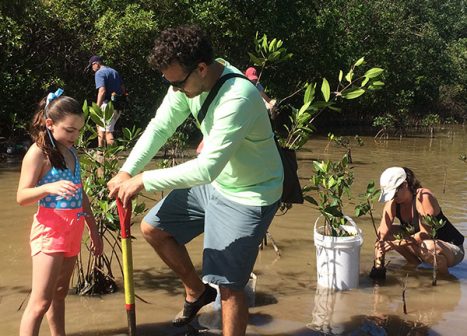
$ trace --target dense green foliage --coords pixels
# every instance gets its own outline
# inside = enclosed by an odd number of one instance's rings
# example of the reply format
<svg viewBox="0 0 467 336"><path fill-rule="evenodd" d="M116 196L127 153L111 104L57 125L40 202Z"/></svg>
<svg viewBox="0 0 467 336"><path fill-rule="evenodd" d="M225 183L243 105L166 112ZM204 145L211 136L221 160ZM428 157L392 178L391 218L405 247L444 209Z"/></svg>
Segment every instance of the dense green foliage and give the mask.
<svg viewBox="0 0 467 336"><path fill-rule="evenodd" d="M104 253L98 257L90 253L89 241L85 241L86 249L82 249L78 258L76 273L73 285L77 294L84 295L97 295L115 292L117 288L112 271L116 269L116 262L123 274L121 258L121 242L119 218L115 199L110 198L107 183L118 171L120 167L120 156L127 148L132 147L141 133L141 129L131 128L123 128L122 137L117 137L113 145L104 147L90 148L90 142L97 138L97 131L94 124L104 127L109 124L114 110L110 102L103 111L94 103L89 107L86 102L82 105L86 123L81 131L77 145L80 155L81 172L83 179L83 188L89 197L91 207L95 218L98 231L104 243ZM144 202L137 198L132 201L133 216L139 216L147 211Z"/></svg>
<svg viewBox="0 0 467 336"><path fill-rule="evenodd" d="M80 100L95 100L93 74L82 72L92 54L103 55L106 64L116 68L122 75L129 90L132 109L122 119L143 127L153 113L165 92L159 73L149 68L146 58L159 31L167 27L191 22L198 23L211 33L218 56L224 57L242 70L250 64L248 52L253 50L256 32L283 40L289 51L294 54L293 60L279 64L263 73L262 81L271 97L283 98L296 89L299 82L310 82L325 78L336 78L340 69L349 67L363 55L369 64L376 64L384 69L385 90L375 95L366 95L356 103L343 106L339 122L372 124L374 118L388 113L395 118L420 119L431 113L462 120L467 106L465 90L466 85L467 41L465 37L466 14L463 1L409 0L332 0L319 2L272 0L242 1L216 0L28 0L8 1L2 0L0 8L0 135L6 136L14 114L18 121L30 120L35 104L50 86L63 86L68 94ZM336 118L337 114L322 116L321 121Z"/></svg>
<svg viewBox="0 0 467 336"><path fill-rule="evenodd" d="M303 188L305 194L304 199L316 207L325 221L325 225L323 234L333 236L348 236L349 232L345 228L347 221L343 211L344 203L344 194L350 197L350 191L354 180L354 176L350 166L347 155L344 155L340 161L313 161L313 173L310 179L310 184Z"/></svg>

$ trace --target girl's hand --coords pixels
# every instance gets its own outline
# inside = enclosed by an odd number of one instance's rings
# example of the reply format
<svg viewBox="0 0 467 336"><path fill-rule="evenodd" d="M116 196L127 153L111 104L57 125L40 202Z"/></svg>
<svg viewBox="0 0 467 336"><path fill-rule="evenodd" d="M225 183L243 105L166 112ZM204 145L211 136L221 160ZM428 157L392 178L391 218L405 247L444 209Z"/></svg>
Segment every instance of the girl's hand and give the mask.
<svg viewBox="0 0 467 336"><path fill-rule="evenodd" d="M79 187L72 182L67 180L61 180L59 181L47 184L47 188L46 189L49 194L61 196L61 197L69 199L75 195Z"/></svg>
<svg viewBox="0 0 467 336"><path fill-rule="evenodd" d="M93 231L90 233L91 243L90 249L94 256L100 256L103 252L103 243L102 238L97 231Z"/></svg>

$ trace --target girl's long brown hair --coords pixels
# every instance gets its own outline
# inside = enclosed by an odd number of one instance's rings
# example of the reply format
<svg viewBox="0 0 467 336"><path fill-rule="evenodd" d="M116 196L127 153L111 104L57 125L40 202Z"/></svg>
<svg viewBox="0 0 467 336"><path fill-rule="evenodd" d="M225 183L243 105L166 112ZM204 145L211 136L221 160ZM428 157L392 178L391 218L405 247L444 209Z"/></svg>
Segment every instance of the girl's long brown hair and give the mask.
<svg viewBox="0 0 467 336"><path fill-rule="evenodd" d="M33 118L32 124L30 128L30 133L33 140L50 161L52 166L58 169L66 169L65 159L56 146L54 146L55 140L52 142L47 133L46 122L46 118L52 119L54 123L58 122L68 115L82 115L83 113L81 106L75 99L67 96L61 96L48 103L50 104L46 107L46 96L39 102L37 110ZM53 137L53 136L50 132L50 136Z"/></svg>

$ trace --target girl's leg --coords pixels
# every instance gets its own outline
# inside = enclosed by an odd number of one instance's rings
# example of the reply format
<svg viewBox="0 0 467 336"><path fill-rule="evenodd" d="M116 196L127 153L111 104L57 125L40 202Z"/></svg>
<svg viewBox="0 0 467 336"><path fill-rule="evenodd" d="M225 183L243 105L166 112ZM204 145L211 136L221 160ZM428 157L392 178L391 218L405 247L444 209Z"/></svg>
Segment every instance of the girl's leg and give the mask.
<svg viewBox="0 0 467 336"><path fill-rule="evenodd" d="M65 257L63 261L62 267L58 279L57 284L52 302L46 316L48 321L49 326L52 336L65 336L65 298L68 292L70 279L76 262L76 256L74 257Z"/></svg>
<svg viewBox="0 0 467 336"><path fill-rule="evenodd" d="M32 289L30 298L21 320L20 329L20 336L37 336L39 333L40 325L44 316L48 310L53 299L57 282L64 257L62 253L47 254L40 252L32 258L33 269L32 276Z"/></svg>

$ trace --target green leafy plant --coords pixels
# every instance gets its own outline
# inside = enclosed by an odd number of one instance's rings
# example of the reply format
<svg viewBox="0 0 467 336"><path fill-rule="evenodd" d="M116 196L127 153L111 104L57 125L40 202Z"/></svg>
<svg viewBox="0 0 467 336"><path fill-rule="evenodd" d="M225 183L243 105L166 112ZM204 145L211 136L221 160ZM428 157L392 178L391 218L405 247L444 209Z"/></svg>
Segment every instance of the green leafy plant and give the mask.
<svg viewBox="0 0 467 336"><path fill-rule="evenodd" d="M367 186L366 191L360 195L363 199L363 202L355 206L355 216L360 217L369 214L371 219L375 234L376 239L377 243L381 238L378 232L373 214L373 206L375 202L378 198L380 194L380 190L375 186L375 181L370 181ZM378 267L386 267L384 255L374 260L374 266L378 265Z"/></svg>
<svg viewBox="0 0 467 336"><path fill-rule="evenodd" d="M83 183L83 188L89 197L91 207L94 214L99 232L106 247L103 254L97 257L89 253L89 241L85 241L86 250L82 250L78 258L76 276L74 280L76 292L81 295L93 295L114 292L117 288L112 271L114 267L119 267L123 275L122 264L120 260L121 252L119 219L115 200L110 198L106 183L119 171L119 156L128 148L132 146L141 133L141 128L123 128L122 137L116 138L113 146L92 148L91 144L96 139L97 135L95 124L105 127L110 121L114 109L110 102L103 111L94 102L90 108L86 101L82 107L86 121L80 136L77 147L80 153L80 160ZM133 203L133 216L137 216L146 211L145 204L135 199Z"/></svg>
<svg viewBox="0 0 467 336"><path fill-rule="evenodd" d="M27 124L23 120L19 119L17 113L9 113L8 117L9 119L8 126L9 124L10 132L6 138L0 135L0 158L2 158L3 150L6 149L5 152L12 155L24 155L28 148L30 143L27 139Z"/></svg>
<svg viewBox="0 0 467 336"><path fill-rule="evenodd" d="M362 72L365 61L363 56L354 63L346 74L340 69L335 91L331 91L331 86L326 78L322 79L320 89L321 94L317 93L317 82L307 83L288 96L280 100L276 105L277 110L283 102L303 91L303 105L299 108L289 105L291 112L289 116L290 122L282 126L286 129L285 134L276 130L276 135L281 146L292 150L299 150L307 141L314 130L313 123L322 112L328 109L339 112L340 108L335 105L342 99L351 100L359 97L369 90L381 89L385 84L378 79L385 70L375 67ZM346 154L340 162L313 162L316 175L311 177L312 184L303 188L303 193L314 189L318 191L319 201L307 194L304 198L318 207L326 221L329 234L336 235L347 235L341 226L347 221L342 212L342 194L350 191L350 186L353 181L353 176L348 165L351 158ZM288 53L281 40L275 39L269 40L265 34L260 39L257 32L255 40L255 54L249 53L250 59L255 65L261 67L260 78L264 69L277 63L290 60L293 55ZM357 135L356 140L359 145L364 144ZM341 146L345 142L342 137ZM272 118L277 111L273 111ZM343 145L349 149L350 145Z"/></svg>
<svg viewBox="0 0 467 336"><path fill-rule="evenodd" d="M283 41L276 38L269 40L266 34L263 34L260 38L258 32L256 32L255 41L254 39L255 49L255 53L248 52L250 59L254 65L260 67L260 69L258 77L258 81L260 81L263 70L267 67L289 60L293 57L293 53L288 53L286 48L283 45Z"/></svg>
<svg viewBox="0 0 467 336"><path fill-rule="evenodd" d="M405 226L403 226L401 227L401 231L393 234L395 240L398 241L398 244L401 245L408 242L406 241L405 243L404 240L410 240L411 236L416 233L416 231L415 226L409 224Z"/></svg>
<svg viewBox="0 0 467 336"><path fill-rule="evenodd" d="M351 235L341 226L346 224L347 220L344 215L343 208L343 198L345 193L350 198L350 189L354 179L353 173L349 164L347 154L339 161L313 161L313 165L314 173L310 179L311 183L303 188L305 194L303 199L316 206L319 211L324 218L325 222L325 235L336 236L346 236Z"/></svg>
<svg viewBox="0 0 467 336"><path fill-rule="evenodd" d="M434 136L434 128L435 126L440 124L441 123L441 119L439 115L437 114L432 114L434 113L430 114L429 114L424 117L421 122L422 126L423 126L429 129L430 133L430 137L433 138Z"/></svg>
<svg viewBox="0 0 467 336"><path fill-rule="evenodd" d="M379 127L380 129L377 133L374 138L376 139L380 138L384 138L383 137L387 139L389 136L389 131L395 127L396 123L396 118L390 113L383 114L385 115L375 117L373 120L373 124L371 124L375 127Z"/></svg>
<svg viewBox="0 0 467 336"><path fill-rule="evenodd" d="M369 214L370 216L375 233L377 239L379 239L377 231L376 225L373 214L373 208L374 202L379 198L380 191L375 185L375 181L370 181L367 186L365 193L359 196L363 197L363 202L359 204L355 207L355 216L360 217Z"/></svg>
<svg viewBox="0 0 467 336"><path fill-rule="evenodd" d="M433 240L434 246L434 248L432 252L433 256L433 266L432 285L436 287L437 281L437 251L436 253L437 241L436 237L437 235L437 231L443 227L446 223L447 222L443 219L438 219L434 216L428 215L424 216L423 217L423 221L429 226L431 230L429 234Z"/></svg>
<svg viewBox="0 0 467 336"><path fill-rule="evenodd" d="M347 150L347 154L349 162L350 163L354 162L353 161L352 156L352 147L351 140L349 137L341 136L337 136L332 133L328 133L328 138L329 142L325 149L326 151L331 141L341 147L345 148ZM363 141L359 135L355 135L354 138L358 146L363 146L364 142Z"/></svg>
<svg viewBox="0 0 467 336"><path fill-rule="evenodd" d="M320 89L322 99L318 99L317 88L317 83L305 83L304 90L303 104L299 109L293 108L290 117L291 122L287 129L287 136L280 140L281 145L288 148L295 149L301 148L308 140L313 131L312 124L321 113L328 109L339 112L342 110L335 105L342 98L348 100L355 99L359 97L369 90L376 90L382 88L384 83L376 79L385 71L380 68L371 68L361 75L357 75L357 68L364 64L364 58L362 57L352 66L345 76L340 69L338 80L335 91L331 91L330 84L326 78L322 78Z"/></svg>
<svg viewBox="0 0 467 336"><path fill-rule="evenodd" d="M340 109L335 104L341 99L351 100L359 97L369 90L374 90L381 89L385 84L377 78L385 71L381 68L372 68L362 73L361 66L365 64L364 57L360 57L351 67L344 77L344 72L340 69L335 90L333 92L327 79L323 78L319 89L321 98L319 100L317 91L318 84L314 82L307 83L294 92L277 103L278 108L283 102L304 90L303 103L299 109L289 105L291 112L289 117L291 121L285 126L286 130L286 135L278 134L280 145L285 148L296 150L301 148L308 140L311 134L314 130L312 124L319 115L324 111L328 109L340 112ZM261 78L262 73L265 68L281 62L289 60L293 57L293 53L288 53L281 40L275 39L269 40L265 34L260 39L257 32L255 40L255 50L256 54L249 53L250 59L253 63L261 68L259 78Z"/></svg>
<svg viewBox="0 0 467 336"><path fill-rule="evenodd" d="M11 131L13 137L16 137L22 134L19 133L26 133L27 131L27 123L20 119L19 118L17 113L10 113L9 115Z"/></svg>

